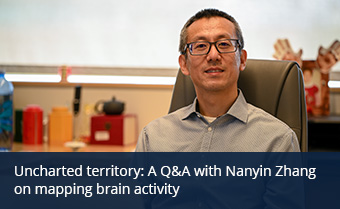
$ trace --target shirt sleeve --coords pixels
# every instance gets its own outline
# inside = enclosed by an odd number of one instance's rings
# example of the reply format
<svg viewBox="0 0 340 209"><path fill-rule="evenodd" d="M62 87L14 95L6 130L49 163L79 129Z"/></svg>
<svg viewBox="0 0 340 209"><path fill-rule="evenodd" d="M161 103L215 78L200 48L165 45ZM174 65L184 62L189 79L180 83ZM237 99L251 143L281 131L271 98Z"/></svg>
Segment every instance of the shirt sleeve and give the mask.
<svg viewBox="0 0 340 209"><path fill-rule="evenodd" d="M146 129L144 128L140 134L138 138L138 139L136 147L135 152L147 152L146 145L145 140L146 142L147 136Z"/></svg>
<svg viewBox="0 0 340 209"><path fill-rule="evenodd" d="M300 152L300 148L298 140L296 135L294 131L289 131L291 132L288 132L282 136L282 142L278 147L276 151L279 152Z"/></svg>
<svg viewBox="0 0 340 209"><path fill-rule="evenodd" d="M293 130L291 137L292 151L295 152L301 152L300 145L299 141L294 131Z"/></svg>

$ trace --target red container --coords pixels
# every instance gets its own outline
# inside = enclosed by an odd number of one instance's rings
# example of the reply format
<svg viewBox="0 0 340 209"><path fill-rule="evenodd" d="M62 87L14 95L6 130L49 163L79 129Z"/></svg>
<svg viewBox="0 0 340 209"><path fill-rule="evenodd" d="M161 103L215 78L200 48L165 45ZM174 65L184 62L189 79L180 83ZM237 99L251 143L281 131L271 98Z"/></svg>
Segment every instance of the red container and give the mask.
<svg viewBox="0 0 340 209"><path fill-rule="evenodd" d="M126 114L122 115L99 115L91 117L91 137L90 142L91 144L112 145L126 145L131 144L136 142L137 138L137 124L136 115L132 114Z"/></svg>
<svg viewBox="0 0 340 209"><path fill-rule="evenodd" d="M23 114L23 143L26 144L42 144L43 140L43 110L37 105L29 105L24 109Z"/></svg>

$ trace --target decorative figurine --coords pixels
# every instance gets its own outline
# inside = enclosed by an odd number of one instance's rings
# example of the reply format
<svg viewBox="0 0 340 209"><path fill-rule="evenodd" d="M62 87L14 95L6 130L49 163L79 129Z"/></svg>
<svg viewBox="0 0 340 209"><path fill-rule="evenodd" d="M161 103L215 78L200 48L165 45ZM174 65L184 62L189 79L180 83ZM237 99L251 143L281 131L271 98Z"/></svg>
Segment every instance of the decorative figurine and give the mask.
<svg viewBox="0 0 340 209"><path fill-rule="evenodd" d="M274 58L280 60L287 60L296 61L300 66L303 72L304 76L305 91L307 108L308 115L329 115L329 89L328 85L329 77L329 73L332 67L337 63L340 58L340 43L337 39L333 43L329 48L325 49L324 47L320 46L318 51L318 55L316 60L302 60L302 49L295 53L287 39L278 39L274 45L275 51Z"/></svg>

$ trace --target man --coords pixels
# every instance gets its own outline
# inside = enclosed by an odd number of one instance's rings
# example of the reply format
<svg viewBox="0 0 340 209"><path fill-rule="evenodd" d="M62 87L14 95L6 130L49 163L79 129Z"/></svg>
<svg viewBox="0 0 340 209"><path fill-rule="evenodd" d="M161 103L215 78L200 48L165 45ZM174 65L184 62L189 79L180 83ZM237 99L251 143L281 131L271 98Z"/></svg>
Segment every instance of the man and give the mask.
<svg viewBox="0 0 340 209"><path fill-rule="evenodd" d="M179 63L182 73L191 77L194 85L197 97L192 104L166 116L153 121L144 128L139 138L136 151L149 152L263 152L280 152L299 151L298 141L294 132L285 124L269 114L247 103L241 91L237 88L238 73L246 68L247 52L243 49L244 43L241 30L235 19L229 15L221 11L213 9L207 9L199 12L187 21L181 32L180 39L180 49Z"/></svg>
<svg viewBox="0 0 340 209"><path fill-rule="evenodd" d="M264 168L274 167L278 165L285 165L293 167L299 167L298 152L287 156L287 153L267 153L275 152L300 151L296 135L287 125L265 112L247 103L241 92L237 87L238 73L246 68L247 52L243 49L244 43L240 27L234 18L223 12L213 9L207 9L199 12L187 21L181 32L179 62L182 73L191 77L194 85L197 97L193 103L168 115L153 121L145 127L140 135L136 149L137 153L135 158L147 172L145 179L141 179L141 184L145 186L155 185L180 186L177 194L171 190L167 195L155 193L151 196L145 196L145 208L262 208L304 208L303 185L300 178L281 178L264 172ZM231 176L219 169L228 165L238 167L240 178ZM257 168L262 177L248 178L241 169L246 167L251 168ZM212 173L200 175L195 172L188 172L191 168L209 168ZM264 152L262 153L237 153L239 152ZM172 152L196 152L194 153L174 153ZM201 154L197 152L212 152ZM168 171L164 175L164 168ZM184 170L188 164L188 170Z"/></svg>

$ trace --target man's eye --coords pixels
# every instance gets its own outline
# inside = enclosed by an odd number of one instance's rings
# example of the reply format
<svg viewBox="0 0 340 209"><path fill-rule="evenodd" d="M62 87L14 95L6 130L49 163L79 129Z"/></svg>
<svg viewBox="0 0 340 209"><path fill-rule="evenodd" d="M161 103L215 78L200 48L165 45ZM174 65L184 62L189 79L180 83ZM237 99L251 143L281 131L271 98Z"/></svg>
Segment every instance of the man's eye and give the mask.
<svg viewBox="0 0 340 209"><path fill-rule="evenodd" d="M203 43L198 43L200 44L196 44L194 48L197 49L203 49L207 47L207 44Z"/></svg>
<svg viewBox="0 0 340 209"><path fill-rule="evenodd" d="M218 45L218 46L224 48L232 46L231 45L231 43L229 42L220 42Z"/></svg>

